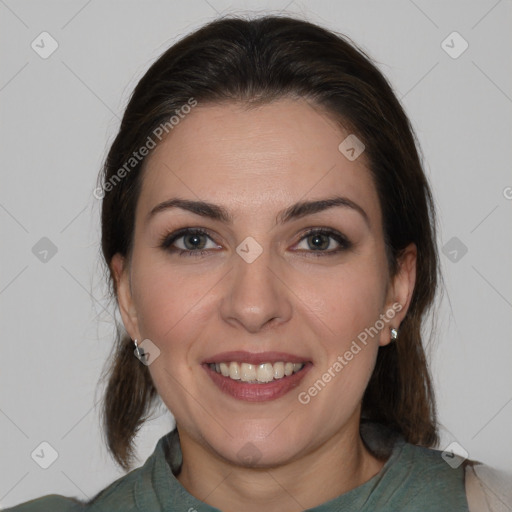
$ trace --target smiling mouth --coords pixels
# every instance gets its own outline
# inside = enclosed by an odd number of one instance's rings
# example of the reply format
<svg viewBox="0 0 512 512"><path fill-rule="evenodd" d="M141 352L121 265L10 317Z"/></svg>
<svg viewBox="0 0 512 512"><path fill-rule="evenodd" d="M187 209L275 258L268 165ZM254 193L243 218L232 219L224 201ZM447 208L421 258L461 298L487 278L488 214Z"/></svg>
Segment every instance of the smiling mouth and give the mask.
<svg viewBox="0 0 512 512"><path fill-rule="evenodd" d="M208 367L216 373L232 380L252 384L263 384L283 379L301 371L306 364L302 363L282 362L254 364L243 362L228 361L217 363L209 363Z"/></svg>

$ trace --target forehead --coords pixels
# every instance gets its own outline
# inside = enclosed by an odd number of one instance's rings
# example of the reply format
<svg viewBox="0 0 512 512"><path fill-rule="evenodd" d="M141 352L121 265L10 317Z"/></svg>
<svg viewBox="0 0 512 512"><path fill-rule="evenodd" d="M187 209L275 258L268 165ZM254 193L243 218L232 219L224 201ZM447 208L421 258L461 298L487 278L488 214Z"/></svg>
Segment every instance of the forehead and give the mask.
<svg viewBox="0 0 512 512"><path fill-rule="evenodd" d="M321 199L334 195L343 195L356 202L365 209L372 222L381 222L377 194L363 154L352 162L339 150L339 146L350 134L317 107L304 100L282 99L250 110L239 104L231 103L198 105L176 125L146 159L142 188L138 208L141 213L148 212L158 203L176 197L207 200L225 206L232 211L235 218L277 211L297 201Z"/></svg>

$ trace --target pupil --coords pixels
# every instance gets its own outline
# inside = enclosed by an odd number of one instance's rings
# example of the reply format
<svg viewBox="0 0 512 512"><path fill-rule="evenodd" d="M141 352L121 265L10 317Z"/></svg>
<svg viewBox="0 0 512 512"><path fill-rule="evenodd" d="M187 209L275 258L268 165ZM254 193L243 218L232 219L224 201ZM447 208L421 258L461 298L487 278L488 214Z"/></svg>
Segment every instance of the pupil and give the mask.
<svg viewBox="0 0 512 512"><path fill-rule="evenodd" d="M314 249L324 249L328 247L329 243L328 239L323 235L316 234L318 235L313 235L310 237L311 243Z"/></svg>
<svg viewBox="0 0 512 512"><path fill-rule="evenodd" d="M185 238L185 245L186 245L188 249L195 249L200 248L201 243L200 236L202 235L193 234Z"/></svg>

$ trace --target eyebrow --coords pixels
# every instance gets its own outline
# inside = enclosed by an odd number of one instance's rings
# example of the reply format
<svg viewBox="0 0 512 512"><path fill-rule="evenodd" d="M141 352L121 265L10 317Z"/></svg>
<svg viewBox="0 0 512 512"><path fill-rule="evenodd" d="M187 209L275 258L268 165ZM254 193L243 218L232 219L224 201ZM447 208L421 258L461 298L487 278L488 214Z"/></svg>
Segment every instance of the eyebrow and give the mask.
<svg viewBox="0 0 512 512"><path fill-rule="evenodd" d="M363 208L348 198L339 196L318 200L297 202L279 213L276 217L276 223L281 224L313 214L318 213L336 207L342 207L349 208L359 213L363 218L368 226L370 226L369 217ZM163 211L175 208L179 208L207 218L223 222L227 224L233 224L233 216L222 206L203 201L188 200L179 198L174 198L158 204L147 215L146 222L148 222L157 214Z"/></svg>

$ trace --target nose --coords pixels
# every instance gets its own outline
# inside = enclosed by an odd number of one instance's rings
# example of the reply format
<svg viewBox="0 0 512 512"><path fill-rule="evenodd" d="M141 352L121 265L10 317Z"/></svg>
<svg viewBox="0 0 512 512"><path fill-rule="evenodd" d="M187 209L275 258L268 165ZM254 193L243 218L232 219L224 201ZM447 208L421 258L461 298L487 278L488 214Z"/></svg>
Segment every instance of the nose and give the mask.
<svg viewBox="0 0 512 512"><path fill-rule="evenodd" d="M257 333L273 325L279 325L285 323L291 318L292 306L290 299L290 293L281 274L278 262L272 262L272 256L269 250L264 250L256 260L249 263L237 254L232 255L234 268L228 274L220 310L222 318L227 322L233 325L241 326L250 333Z"/></svg>

